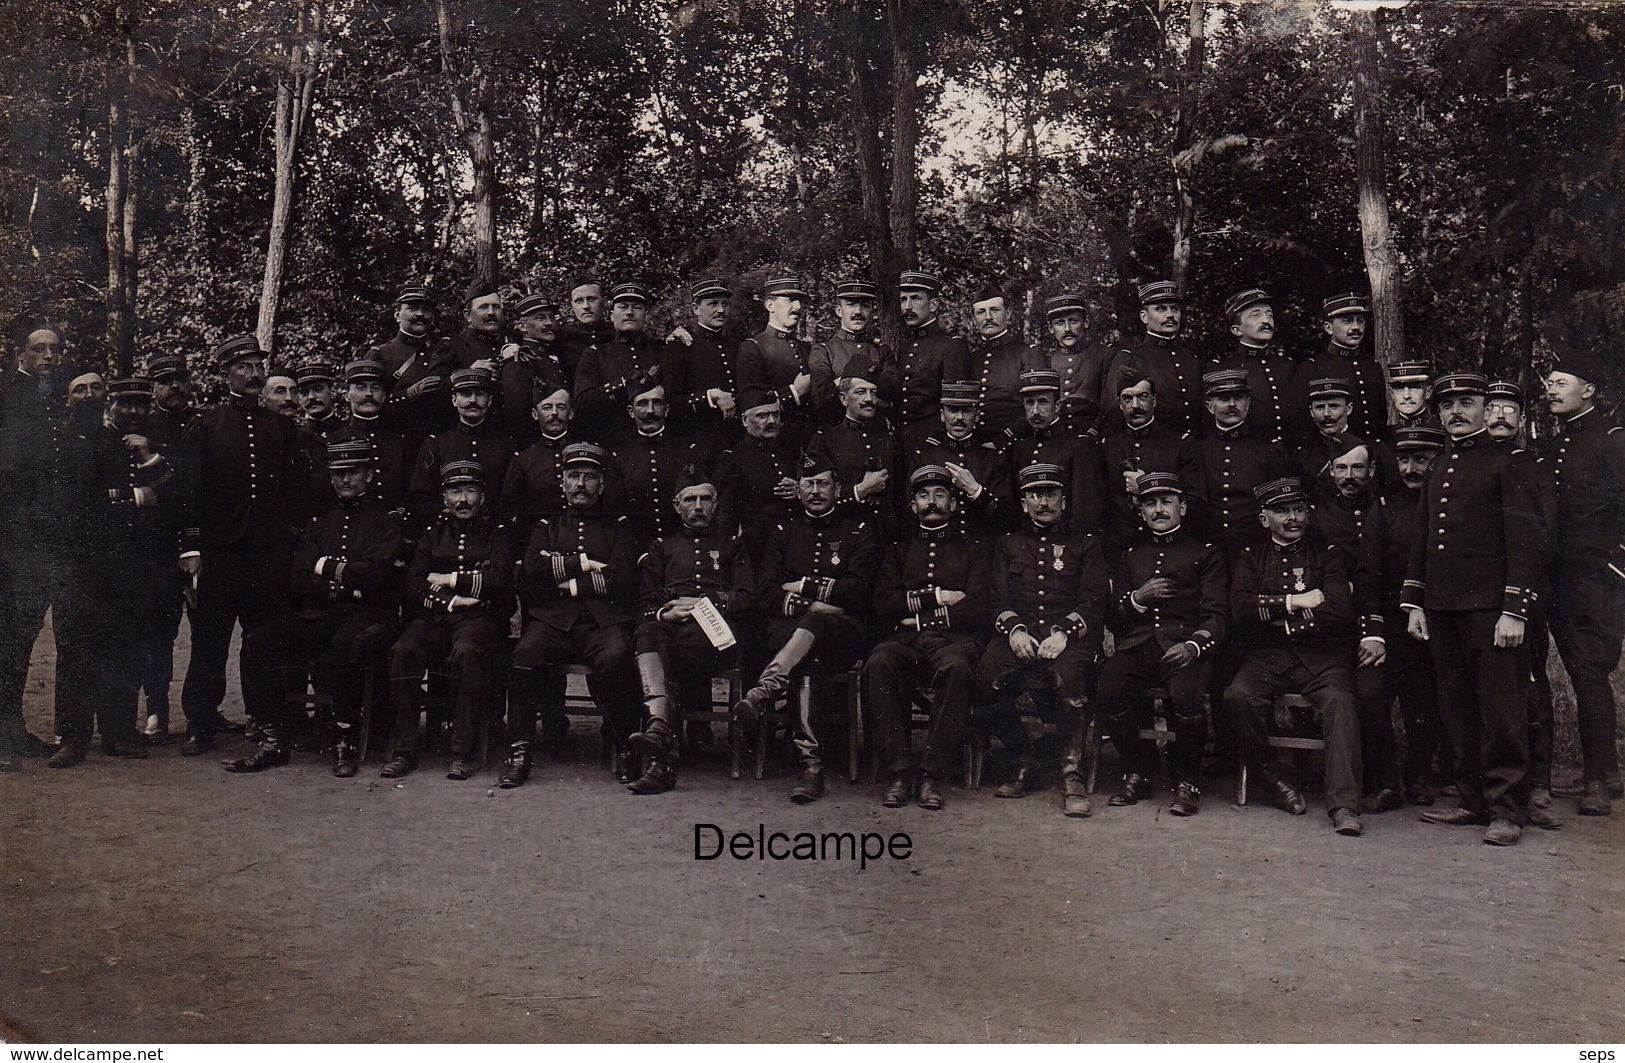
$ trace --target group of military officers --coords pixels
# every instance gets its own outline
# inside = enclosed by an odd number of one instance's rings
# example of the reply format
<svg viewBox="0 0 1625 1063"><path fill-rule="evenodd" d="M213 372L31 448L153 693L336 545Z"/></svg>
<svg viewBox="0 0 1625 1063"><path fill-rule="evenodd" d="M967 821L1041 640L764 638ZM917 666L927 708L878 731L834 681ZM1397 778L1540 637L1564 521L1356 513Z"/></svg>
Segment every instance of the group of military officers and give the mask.
<svg viewBox="0 0 1625 1063"><path fill-rule="evenodd" d="M308 681L331 696L333 774L356 775L365 677L376 669L394 719L385 778L417 769L426 673L448 675L453 721L448 778L473 776L481 717L507 711L501 787L525 784L539 748L565 731L563 665L581 664L632 793L672 790L680 751L710 742L709 723L683 725L683 708L709 707L711 677L736 666L757 677L731 713L746 733L808 673L823 681L861 667L867 734L886 776L883 804L943 808L945 775L973 715L1012 765L998 797L1023 798L1041 777L1025 712L1056 723L1064 814L1090 815L1083 765L1091 710L1124 769L1110 806L1149 799L1161 757L1139 729L1159 701L1174 735L1166 758L1173 815L1197 814L1205 746L1242 761L1277 807L1302 815L1306 798L1268 747L1281 694L1309 699L1326 740L1324 799L1335 831L1358 836L1362 814L1459 798L1424 820L1484 826L1486 842L1512 845L1526 823L1555 827L1550 794L1577 796L1581 814L1607 815L1620 787L1610 673L1620 658L1624 443L1598 406L1606 360L1591 351L1564 355L1544 381L1557 432L1528 452L1520 387L1412 361L1383 367L1361 348L1369 310L1358 292L1324 300L1325 351L1296 359L1279 345L1270 295L1247 288L1224 306L1235 349L1205 364L1180 345L1184 303L1171 281L1140 285L1142 337L1127 344L1087 342L1088 302L1068 293L1044 301L1054 347L1042 351L1015 336L1007 294L988 289L971 304L972 341L945 326L937 277L910 270L896 286L903 336L894 352L873 335L880 290L864 280L838 285L835 332L809 343L808 294L792 274L762 284L766 328L736 344L724 339L735 292L718 278L691 285L693 321L659 340L646 328L651 292L636 283L575 285L566 310L536 294L509 305L489 283L467 290L460 329L437 340L434 294L415 284L398 293L395 337L340 367L316 358L275 374L253 337L231 338L210 354L228 389L220 404L194 409L186 359L162 354L134 379L79 375L59 394L60 336L35 329L0 386L0 485L9 497L0 673L0 754L82 763L99 727L104 753L137 758L168 737L169 661L183 610L190 612L192 657L182 688L186 756L208 752L229 723L221 715L232 631L242 626L241 681L253 749L226 769L250 773L288 763ZM1583 772L1570 787L1551 786L1547 638L1554 638L1579 700ZM55 746L27 734L20 707L31 647L50 606L59 648ZM822 718L791 696L799 804L823 795ZM910 732L917 702L929 720L919 755ZM1392 721L1396 697L1403 713L1404 759Z"/></svg>

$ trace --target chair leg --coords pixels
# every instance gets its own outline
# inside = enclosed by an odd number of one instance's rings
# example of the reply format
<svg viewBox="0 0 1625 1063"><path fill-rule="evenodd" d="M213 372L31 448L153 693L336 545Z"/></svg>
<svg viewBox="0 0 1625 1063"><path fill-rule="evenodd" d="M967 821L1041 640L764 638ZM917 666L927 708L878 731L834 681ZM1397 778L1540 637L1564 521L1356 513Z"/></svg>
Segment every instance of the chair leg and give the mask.
<svg viewBox="0 0 1625 1063"><path fill-rule="evenodd" d="M860 736L861 716L860 693L861 683L857 672L849 672L847 676L848 724L848 774L849 782L854 784L858 782L860 771Z"/></svg>
<svg viewBox="0 0 1625 1063"><path fill-rule="evenodd" d="M1085 736L1085 747L1087 759L1086 780L1086 793L1092 796L1096 788L1102 742L1098 713L1091 710Z"/></svg>
<svg viewBox="0 0 1625 1063"><path fill-rule="evenodd" d="M742 759L740 749L743 733L730 712L727 730L727 738L730 749L730 779L739 780L742 774ZM728 705L730 709L743 697L741 674L735 669L728 675Z"/></svg>
<svg viewBox="0 0 1625 1063"><path fill-rule="evenodd" d="M1245 806L1247 802L1248 774L1248 767L1245 758L1242 758L1240 763L1236 803L1241 806Z"/></svg>
<svg viewBox="0 0 1625 1063"><path fill-rule="evenodd" d="M375 696L375 669L369 665L363 668L363 686L361 708L359 723L358 763L365 763L369 747Z"/></svg>

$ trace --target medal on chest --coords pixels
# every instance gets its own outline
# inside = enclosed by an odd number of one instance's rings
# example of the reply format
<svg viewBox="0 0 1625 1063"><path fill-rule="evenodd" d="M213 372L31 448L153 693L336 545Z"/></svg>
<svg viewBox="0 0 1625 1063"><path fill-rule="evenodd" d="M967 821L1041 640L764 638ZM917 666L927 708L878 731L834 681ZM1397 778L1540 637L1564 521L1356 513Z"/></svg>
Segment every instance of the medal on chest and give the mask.
<svg viewBox="0 0 1625 1063"><path fill-rule="evenodd" d="M712 562L714 572L720 573L720 551L716 550L712 550L707 552Z"/></svg>
<svg viewBox="0 0 1625 1063"><path fill-rule="evenodd" d="M839 545L832 545L829 560L830 566L837 566L840 564Z"/></svg>
<svg viewBox="0 0 1625 1063"><path fill-rule="evenodd" d="M1060 572L1064 570L1064 544L1055 544L1052 546L1053 556L1053 560L1052 564L1055 571Z"/></svg>
<svg viewBox="0 0 1625 1063"><path fill-rule="evenodd" d="M1293 586L1294 592L1302 592L1307 591L1304 575L1306 571L1301 567L1294 567L1292 571L1294 581Z"/></svg>

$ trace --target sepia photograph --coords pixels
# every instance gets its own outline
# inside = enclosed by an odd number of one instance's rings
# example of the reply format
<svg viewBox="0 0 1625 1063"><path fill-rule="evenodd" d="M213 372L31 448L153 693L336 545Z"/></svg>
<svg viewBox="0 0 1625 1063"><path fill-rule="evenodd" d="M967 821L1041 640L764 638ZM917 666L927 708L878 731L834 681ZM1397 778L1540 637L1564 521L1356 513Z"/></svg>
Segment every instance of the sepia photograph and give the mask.
<svg viewBox="0 0 1625 1063"><path fill-rule="evenodd" d="M1618 708L1625 625L1625 3L1579 0L3 0L0 13L0 709L0 1037L11 1059L248 1059L260 1045L382 1052L408 1046L1115 1044L1159 1060L1201 1046L1561 1046L1561 1058L1608 1063L1625 1015L1625 801Z"/></svg>

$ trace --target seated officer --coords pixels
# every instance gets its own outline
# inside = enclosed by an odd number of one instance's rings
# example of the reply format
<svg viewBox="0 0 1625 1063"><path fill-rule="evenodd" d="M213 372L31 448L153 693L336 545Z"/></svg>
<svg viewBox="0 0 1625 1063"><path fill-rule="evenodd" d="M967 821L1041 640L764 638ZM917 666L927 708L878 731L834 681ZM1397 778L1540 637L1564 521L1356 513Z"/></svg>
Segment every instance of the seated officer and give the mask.
<svg viewBox="0 0 1625 1063"><path fill-rule="evenodd" d="M449 779L465 780L474 775L478 714L485 712L500 681L499 662L506 645L509 618L513 611L513 560L486 506L481 467L474 462L454 462L441 469L443 512L419 540L404 585L409 623L390 651L390 683L397 714L393 754L380 773L385 778L402 778L417 768L420 737L418 723L421 680L426 670L449 663L454 717Z"/></svg>
<svg viewBox="0 0 1625 1063"><path fill-rule="evenodd" d="M752 687L733 708L738 723L748 729L789 690L795 671L817 651L818 658L844 667L868 649L867 630L873 579L881 551L870 528L855 513L838 509L842 483L826 452L811 451L802 461L798 492L801 512L769 533L758 575L756 599L771 617L764 649L774 654ZM801 777L789 796L801 805L819 799L825 790L819 740L811 717L800 712L798 703L794 740L802 763Z"/></svg>
<svg viewBox="0 0 1625 1063"><path fill-rule="evenodd" d="M352 778L358 770L358 743L355 732L362 704L364 670L389 642L398 613L400 578L395 564L401 550L402 522L372 491L374 456L366 439L330 442L325 453L337 505L307 524L294 548L290 580L293 609L286 615L250 633L242 642L241 661L245 710L261 727L261 743L251 756L226 764L228 772L255 772L289 763L285 692L302 688L317 662L325 666L313 676L317 687L332 694L335 729L333 775Z"/></svg>
<svg viewBox="0 0 1625 1063"><path fill-rule="evenodd" d="M596 444L577 442L564 446L561 457L563 511L536 519L523 558L519 585L525 625L512 659L509 737L513 745L498 782L503 789L521 786L530 775L537 714L545 699L555 708L562 702L562 692L546 671L549 666L580 662L590 667L589 691L621 750L638 724L637 694L631 680L633 670L630 635L631 602L636 575L637 542L630 519L610 512L603 502L606 452Z"/></svg>
<svg viewBox="0 0 1625 1063"><path fill-rule="evenodd" d="M994 561L994 628L999 635L990 641L978 664L978 704L989 706L989 729L1002 741L1016 768L1013 777L996 791L999 798L1024 798L1033 770L1033 749L1016 702L1023 690L1039 687L1053 695L1059 705L1064 739L1062 774L1065 814L1076 818L1091 814L1082 770L1087 682L1100 657L1101 616L1109 588L1107 569L1094 536L1069 530L1065 524L1066 496L1059 466L1034 463L1019 472L1020 498L1027 525L1000 537Z"/></svg>
<svg viewBox="0 0 1625 1063"><path fill-rule="evenodd" d="M711 676L732 666L738 650L735 643L715 644L694 611L707 598L724 620L739 626L751 610L752 572L742 541L714 525L718 492L710 477L691 467L680 481L673 501L682 525L676 534L656 538L639 562L641 580L635 648L648 725L630 739L634 749L650 759L644 774L627 788L634 794L656 794L675 788L676 728L682 705L709 706ZM679 705L673 706L666 677L671 676Z"/></svg>
<svg viewBox="0 0 1625 1063"><path fill-rule="evenodd" d="M1114 808L1134 804L1150 795L1155 748L1138 738L1138 726L1147 704L1146 690L1161 685L1169 691L1176 740L1169 751L1169 766L1176 780L1169 812L1186 817L1199 813L1198 776L1206 731L1202 696L1209 683L1214 647L1225 638L1228 626L1228 576L1223 549L1194 535L1184 523L1187 512L1183 483L1176 474L1154 470L1141 477L1137 503L1148 534L1126 549L1113 581L1117 596L1107 620L1117 638L1115 651L1102 668L1098 691L1099 711L1104 729L1113 736L1125 772L1121 789L1108 802Z"/></svg>
<svg viewBox="0 0 1625 1063"><path fill-rule="evenodd" d="M1310 700L1322 724L1326 745L1325 791L1329 815L1336 833L1358 837L1362 828L1357 812L1361 771L1358 721L1354 706L1352 668L1355 619L1349 561L1342 551L1310 534L1310 500L1299 479L1288 477L1262 485L1258 491L1268 542L1247 547L1238 558L1232 581L1231 613L1250 645L1223 699L1234 719L1242 754L1280 809L1301 816L1308 806L1295 785L1268 763L1268 737L1274 697L1299 692Z"/></svg>
<svg viewBox="0 0 1625 1063"><path fill-rule="evenodd" d="M982 533L954 520L957 504L949 472L938 465L915 469L909 483L915 527L905 529L900 542L885 551L874 595L877 630L893 632L873 649L864 667L866 709L879 756L890 777L882 802L887 807L902 807L913 791L913 759L909 729L912 692L923 679L928 684L932 724L920 765L919 802L922 809L939 810L944 807L941 779L958 743L968 710L983 628L993 589L991 546Z"/></svg>
<svg viewBox="0 0 1625 1063"><path fill-rule="evenodd" d="M1011 512L1009 470L1002 445L1009 440L1002 432L995 435L981 428L980 386L974 382L944 381L941 387L941 424L921 422L911 427L904 440L906 468L937 464L947 469L953 478L961 517L975 524L991 535L996 534Z"/></svg>

